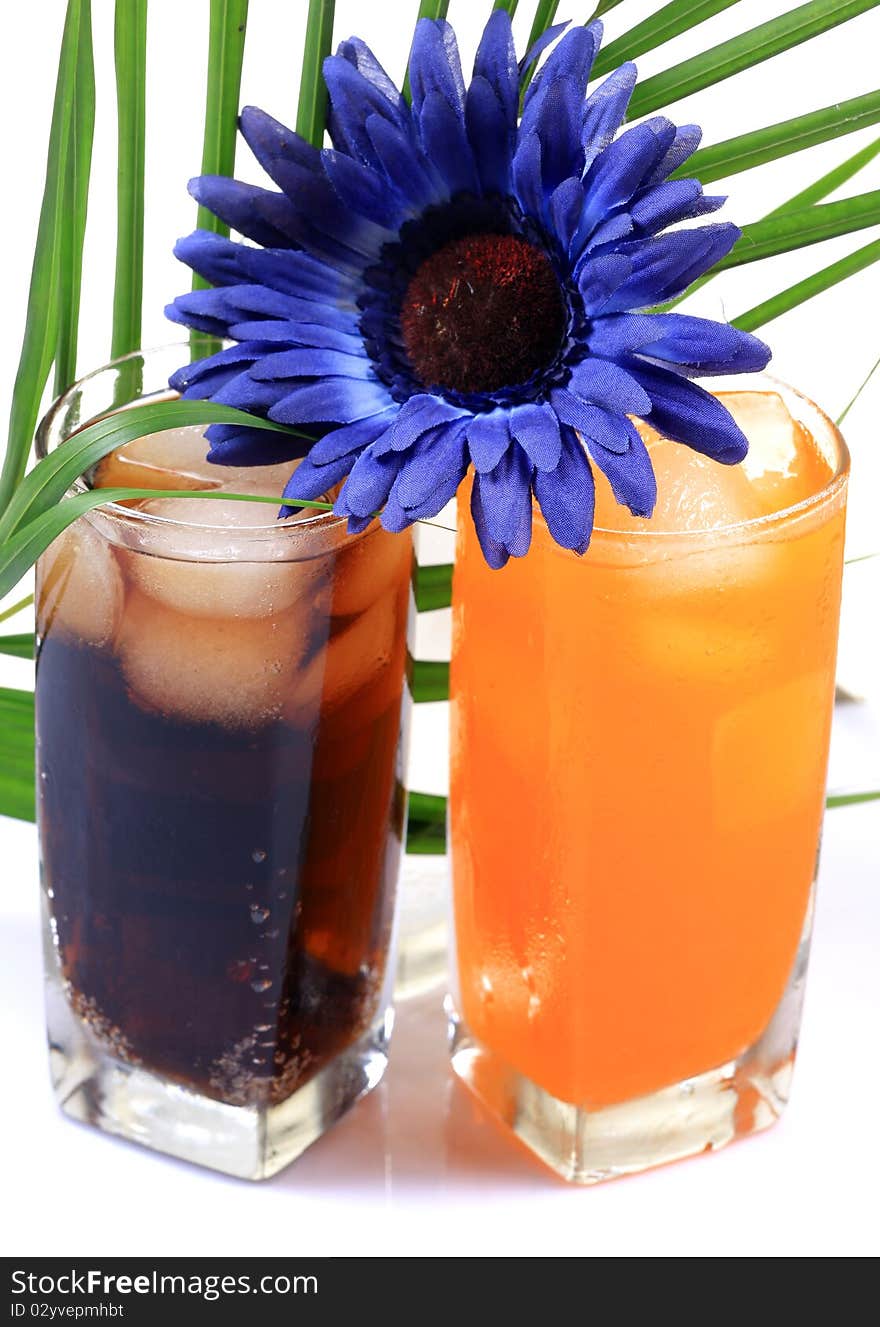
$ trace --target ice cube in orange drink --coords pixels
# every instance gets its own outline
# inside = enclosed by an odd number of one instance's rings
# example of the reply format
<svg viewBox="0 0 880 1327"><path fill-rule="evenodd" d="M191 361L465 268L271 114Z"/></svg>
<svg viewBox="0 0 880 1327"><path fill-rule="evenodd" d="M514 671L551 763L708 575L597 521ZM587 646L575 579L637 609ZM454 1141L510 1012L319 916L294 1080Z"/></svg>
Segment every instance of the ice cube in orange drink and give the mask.
<svg viewBox="0 0 880 1327"><path fill-rule="evenodd" d="M486 566L465 508L459 523L453 614L451 819L459 1009L470 1035L512 1069L562 1101L594 1108L627 1101L723 1065L753 1045L767 1027L786 988L807 916L821 820L832 700L844 522L843 486L832 483L834 464L773 391L722 395L751 440L750 457L743 466L725 467L644 430L659 481L656 519L638 521L615 503L606 480L597 475L596 534L583 559L555 546L537 512L531 553L496 572Z"/></svg>

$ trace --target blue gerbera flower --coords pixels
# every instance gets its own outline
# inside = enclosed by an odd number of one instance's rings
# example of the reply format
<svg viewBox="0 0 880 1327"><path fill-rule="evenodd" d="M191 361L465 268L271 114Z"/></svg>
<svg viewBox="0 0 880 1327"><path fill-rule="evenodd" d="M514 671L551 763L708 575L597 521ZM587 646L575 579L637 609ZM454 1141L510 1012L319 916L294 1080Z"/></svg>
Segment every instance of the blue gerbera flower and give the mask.
<svg viewBox="0 0 880 1327"><path fill-rule="evenodd" d="M238 343L179 371L171 382L187 397L208 397L293 426L307 426L316 438L285 488L285 499L316 499L344 481L334 508L358 531L381 509L383 526L394 531L440 512L473 465L472 511L486 560L495 568L528 551L535 497L556 543L582 554L590 543L594 505L593 464L605 473L617 499L638 516L651 516L657 495L652 463L631 417L648 417L660 432L728 465L742 460L748 443L728 412L690 377L762 369L770 356L763 342L726 324L673 313L643 312L676 297L728 252L740 233L731 223L669 230L671 224L716 210L724 199L706 197L698 180L668 178L696 148L700 130L655 117L618 134L636 77L634 65L623 65L587 96L588 77L601 39L601 25L572 28L559 41L519 102L526 62L517 65L509 16L498 9L485 27L469 86L464 83L454 33L446 21L420 21L411 52L411 107L361 40L348 40L324 64L333 148L319 151L258 109L242 111L241 132L280 193L209 175L192 181L194 197L257 247L198 231L178 244L176 254L215 287L180 296L167 310L171 319ZM264 464L303 454L307 444L223 425L209 429L210 459L221 464Z"/></svg>

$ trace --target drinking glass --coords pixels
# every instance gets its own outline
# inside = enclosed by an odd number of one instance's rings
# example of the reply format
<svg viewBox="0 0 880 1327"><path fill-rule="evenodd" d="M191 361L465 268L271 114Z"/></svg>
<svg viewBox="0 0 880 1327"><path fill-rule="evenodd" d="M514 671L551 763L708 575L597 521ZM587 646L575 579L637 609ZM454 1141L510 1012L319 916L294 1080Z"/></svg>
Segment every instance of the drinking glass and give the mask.
<svg viewBox="0 0 880 1327"><path fill-rule="evenodd" d="M36 730L49 1044L53 1087L63 1110L74 1118L172 1155L248 1178L268 1177L297 1156L383 1076L391 1031L395 892L405 815L406 669L412 558L410 537L387 534L377 523L356 537L332 514L305 510L281 522L273 505L184 498L107 506L79 519L41 558L37 579ZM52 408L39 430L38 450L42 456L137 391L140 400L169 398L168 375L185 353L178 347L116 362L74 386ZM206 464L200 429L150 438L102 464L94 483L257 491L265 471L230 472Z"/></svg>
<svg viewBox="0 0 880 1327"><path fill-rule="evenodd" d="M831 722L843 554L848 455L838 431L814 404L779 383L746 380L719 393L751 440L745 464L727 468L655 436L648 442L659 476L658 512L653 521L632 520L597 478L597 529L583 558L556 546L536 510L531 552L496 572L485 566L470 519L461 515L453 593L451 833L457 972L450 1012L453 1068L500 1119L561 1176L584 1184L717 1147L772 1123L788 1098L804 989Z"/></svg>

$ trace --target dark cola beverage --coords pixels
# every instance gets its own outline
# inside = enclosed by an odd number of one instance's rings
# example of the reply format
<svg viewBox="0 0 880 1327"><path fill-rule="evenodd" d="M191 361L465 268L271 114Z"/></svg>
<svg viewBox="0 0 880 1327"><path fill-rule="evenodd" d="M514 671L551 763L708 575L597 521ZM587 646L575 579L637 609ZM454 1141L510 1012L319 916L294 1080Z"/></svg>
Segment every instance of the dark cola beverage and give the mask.
<svg viewBox="0 0 880 1327"><path fill-rule="evenodd" d="M283 1103L383 1018L404 807L401 761L411 564L411 540L375 528L351 538L335 518L309 513L279 524L269 505L195 499L159 500L82 519L54 544L39 566L37 697L38 776L44 884L59 982L84 1042L130 1078L142 1071L228 1106L269 1107ZM225 472L206 466L200 431L184 430L131 444L102 465L95 483L195 488L222 482L230 491L279 491L279 476L265 470Z"/></svg>

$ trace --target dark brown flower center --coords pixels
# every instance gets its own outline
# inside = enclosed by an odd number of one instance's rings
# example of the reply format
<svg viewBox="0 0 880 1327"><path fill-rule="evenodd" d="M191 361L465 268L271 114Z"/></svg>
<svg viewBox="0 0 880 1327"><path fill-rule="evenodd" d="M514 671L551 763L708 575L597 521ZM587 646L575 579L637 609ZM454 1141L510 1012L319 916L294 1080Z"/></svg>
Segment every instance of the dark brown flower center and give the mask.
<svg viewBox="0 0 880 1327"><path fill-rule="evenodd" d="M525 382L533 373L549 364L560 347L565 327L565 308L558 280L546 255L523 239L513 235L479 234L450 242L422 263L412 278L401 306L400 320L404 343L412 367L424 386L449 388L462 392L490 392Z"/></svg>

